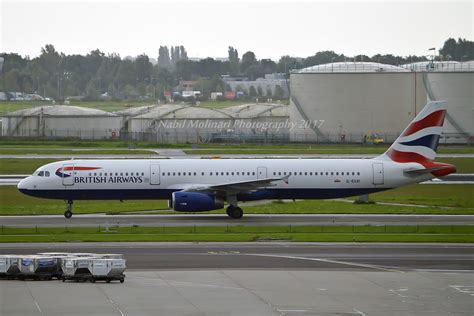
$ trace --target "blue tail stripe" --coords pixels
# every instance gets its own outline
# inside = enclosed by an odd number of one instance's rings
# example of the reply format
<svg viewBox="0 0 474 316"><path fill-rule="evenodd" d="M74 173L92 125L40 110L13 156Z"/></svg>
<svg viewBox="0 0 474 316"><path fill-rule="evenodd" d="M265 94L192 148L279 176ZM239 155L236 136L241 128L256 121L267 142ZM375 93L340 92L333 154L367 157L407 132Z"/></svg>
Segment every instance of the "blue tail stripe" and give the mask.
<svg viewBox="0 0 474 316"><path fill-rule="evenodd" d="M436 152L439 141L440 135L432 134L431 135L427 135L417 139L411 141L405 142L401 142L400 144L408 146L422 146L431 148L434 152L435 150Z"/></svg>

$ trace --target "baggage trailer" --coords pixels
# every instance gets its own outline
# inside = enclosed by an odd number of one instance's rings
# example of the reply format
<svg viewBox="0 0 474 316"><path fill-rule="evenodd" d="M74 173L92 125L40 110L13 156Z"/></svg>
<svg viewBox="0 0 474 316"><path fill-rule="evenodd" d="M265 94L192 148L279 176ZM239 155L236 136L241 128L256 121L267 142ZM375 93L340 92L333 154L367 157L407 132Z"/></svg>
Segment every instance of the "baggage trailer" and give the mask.
<svg viewBox="0 0 474 316"><path fill-rule="evenodd" d="M119 258L116 259L108 258L105 259L101 258L92 260L91 271L92 275L91 282L95 282L101 280L105 281L108 283L113 280L117 280L123 283L125 278L124 272L126 268L126 260Z"/></svg>
<svg viewBox="0 0 474 316"><path fill-rule="evenodd" d="M10 279L14 279L20 274L19 265L19 261L21 256L13 255L0 255L0 278Z"/></svg>
<svg viewBox="0 0 474 316"><path fill-rule="evenodd" d="M59 260L53 257L37 256L22 256L19 261L19 268L20 272L17 277L22 280L28 279L41 280L50 280L54 278L60 279L61 273L59 266Z"/></svg>
<svg viewBox="0 0 474 316"><path fill-rule="evenodd" d="M91 262L92 258L84 257L69 257L63 259L61 267L63 273L61 278L64 283L66 280L83 281L89 280L91 276Z"/></svg>

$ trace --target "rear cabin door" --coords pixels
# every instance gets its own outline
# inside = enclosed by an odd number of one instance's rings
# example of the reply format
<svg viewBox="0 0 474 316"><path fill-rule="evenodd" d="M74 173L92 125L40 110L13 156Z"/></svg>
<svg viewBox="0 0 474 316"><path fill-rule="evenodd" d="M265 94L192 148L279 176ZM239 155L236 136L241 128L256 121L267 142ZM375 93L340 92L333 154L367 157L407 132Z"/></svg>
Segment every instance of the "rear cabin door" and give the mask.
<svg viewBox="0 0 474 316"><path fill-rule="evenodd" d="M64 164L62 167L62 172L60 173L62 178L62 184L65 186L70 186L74 185L74 164L70 163L72 164Z"/></svg>
<svg viewBox="0 0 474 316"><path fill-rule="evenodd" d="M158 164L154 164L150 165L150 184L153 185L159 185L160 183L160 165Z"/></svg>
<svg viewBox="0 0 474 316"><path fill-rule="evenodd" d="M263 179L267 178L267 168L265 167L258 167L257 170L257 179Z"/></svg>
<svg viewBox="0 0 474 316"><path fill-rule="evenodd" d="M383 185L384 183L384 174L383 163L374 163L372 164L373 172L373 184L376 185Z"/></svg>

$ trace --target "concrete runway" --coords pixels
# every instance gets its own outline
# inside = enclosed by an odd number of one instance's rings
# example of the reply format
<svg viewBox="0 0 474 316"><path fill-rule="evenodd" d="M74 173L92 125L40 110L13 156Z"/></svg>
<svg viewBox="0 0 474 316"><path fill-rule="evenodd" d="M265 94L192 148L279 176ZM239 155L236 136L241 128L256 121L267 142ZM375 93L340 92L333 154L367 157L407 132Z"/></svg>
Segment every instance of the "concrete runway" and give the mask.
<svg viewBox="0 0 474 316"><path fill-rule="evenodd" d="M83 283L52 281L0 281L0 315L204 315L288 316L307 315L376 315L430 315L472 315L474 290L474 245L420 244L336 244L250 243L246 244L230 243L190 244L174 243L68 244L0 244L0 253L31 253L39 251L72 251L121 252L125 254L130 268L126 273L125 283Z"/></svg>
<svg viewBox="0 0 474 316"><path fill-rule="evenodd" d="M474 225L474 215L392 215L382 214L378 215L364 214L304 214L300 215L280 214L244 214L243 219L235 220L224 214L219 215L211 214L187 215L182 214L170 215L111 215L97 214L79 215L75 214L72 218L67 219L62 215L24 216L0 216L0 224L4 226L17 227L63 227L68 226L72 227L103 226L130 226L134 225L145 226L211 226L236 225L259 226L290 225Z"/></svg>

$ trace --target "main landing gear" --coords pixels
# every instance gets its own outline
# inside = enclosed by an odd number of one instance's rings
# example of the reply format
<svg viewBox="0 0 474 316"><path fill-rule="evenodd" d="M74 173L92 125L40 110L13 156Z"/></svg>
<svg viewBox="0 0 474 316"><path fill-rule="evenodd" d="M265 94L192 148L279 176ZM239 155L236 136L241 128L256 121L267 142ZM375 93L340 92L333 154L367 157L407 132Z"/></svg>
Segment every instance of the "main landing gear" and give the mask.
<svg viewBox="0 0 474 316"><path fill-rule="evenodd" d="M242 218L243 214L243 210L239 207L237 206L229 205L226 210L228 216L234 219L238 219Z"/></svg>
<svg viewBox="0 0 474 316"><path fill-rule="evenodd" d="M66 210L64 214L65 218L69 218L68 219L72 217L73 213L72 212L73 201L68 199L67 204Z"/></svg>
<svg viewBox="0 0 474 316"><path fill-rule="evenodd" d="M234 195L228 195L227 197L227 201L229 204L229 205L226 210L227 215L232 218L234 219L238 219L242 218L243 214L243 212L241 208L237 206L237 197Z"/></svg>

